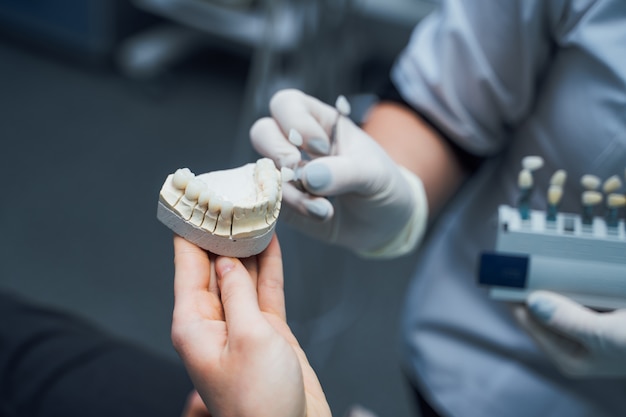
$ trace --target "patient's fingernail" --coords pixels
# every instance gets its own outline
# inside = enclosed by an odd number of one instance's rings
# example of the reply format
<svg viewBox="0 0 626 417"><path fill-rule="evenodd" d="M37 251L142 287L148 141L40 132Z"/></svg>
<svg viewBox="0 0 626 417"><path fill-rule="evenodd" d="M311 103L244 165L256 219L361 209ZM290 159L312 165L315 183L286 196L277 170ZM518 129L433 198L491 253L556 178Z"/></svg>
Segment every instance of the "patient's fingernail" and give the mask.
<svg viewBox="0 0 626 417"><path fill-rule="evenodd" d="M329 213L328 210L328 206L322 201L318 201L314 200L312 201L308 201L305 203L305 207L308 213L314 217L320 220L325 220Z"/></svg>
<svg viewBox="0 0 626 417"><path fill-rule="evenodd" d="M557 307L549 300L541 297L537 297L530 300L528 306L533 315L539 319L544 322L548 322L552 317Z"/></svg>
<svg viewBox="0 0 626 417"><path fill-rule="evenodd" d="M326 187L330 184L332 176L330 170L324 165L320 164L310 165L306 166L304 170L305 174L306 187L314 191L322 189Z"/></svg>
<svg viewBox="0 0 626 417"><path fill-rule="evenodd" d="M327 155L330 150L330 145L328 141L322 138L318 137L310 138L307 144L308 147L312 152L323 155Z"/></svg>
<svg viewBox="0 0 626 417"><path fill-rule="evenodd" d="M235 267L233 260L227 257L218 257L216 261L216 267L219 274L221 276L225 275Z"/></svg>

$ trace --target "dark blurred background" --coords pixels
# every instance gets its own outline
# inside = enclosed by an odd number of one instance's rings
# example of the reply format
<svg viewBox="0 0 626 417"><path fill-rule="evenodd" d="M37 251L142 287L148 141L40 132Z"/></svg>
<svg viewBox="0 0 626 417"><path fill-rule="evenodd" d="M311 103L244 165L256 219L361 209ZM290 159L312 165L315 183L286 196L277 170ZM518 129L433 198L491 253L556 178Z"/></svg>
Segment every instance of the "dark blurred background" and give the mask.
<svg viewBox="0 0 626 417"><path fill-rule="evenodd" d="M40 303L76 312L115 334L174 358L169 336L173 276L171 234L155 217L159 189L167 174L185 166L198 173L237 166L256 159L246 136L253 121L266 114L269 96L281 87L297 87L332 103L338 94L348 95L357 111L367 105L369 96L385 78L395 56L405 44L413 26L433 5L421 0L212 0L0 0L0 170L3 180L0 210L0 289L14 291ZM415 415L398 363L398 316L414 258L383 262L363 261L344 250L319 244L278 224L285 259L289 321L319 375L335 415L344 415L356 403L383 417Z"/></svg>

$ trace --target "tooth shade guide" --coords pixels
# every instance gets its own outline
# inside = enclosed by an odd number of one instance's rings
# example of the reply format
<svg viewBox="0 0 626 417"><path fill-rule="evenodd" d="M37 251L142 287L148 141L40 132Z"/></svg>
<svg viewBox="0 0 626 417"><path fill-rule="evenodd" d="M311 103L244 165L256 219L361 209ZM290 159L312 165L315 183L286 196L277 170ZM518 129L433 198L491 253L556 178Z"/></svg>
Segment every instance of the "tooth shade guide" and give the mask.
<svg viewBox="0 0 626 417"><path fill-rule="evenodd" d="M516 208L500 205L495 249L490 249L486 253L506 257L512 254L521 254L529 257L530 267L523 286L519 286L519 281L510 279L511 275L506 273L494 280L494 274L488 276L490 282L485 282L484 269L479 267L478 281L481 286L485 286L491 298L502 301L523 302L531 291L545 289L565 293L576 301L589 307L605 310L626 307L626 287L623 279L626 268L626 233L624 223L621 219L617 229L607 228L603 217L594 217L592 226L583 228L579 215L572 213L559 213L556 222L553 226L548 225L545 219L545 212L538 210L532 210L530 222L522 221Z"/></svg>

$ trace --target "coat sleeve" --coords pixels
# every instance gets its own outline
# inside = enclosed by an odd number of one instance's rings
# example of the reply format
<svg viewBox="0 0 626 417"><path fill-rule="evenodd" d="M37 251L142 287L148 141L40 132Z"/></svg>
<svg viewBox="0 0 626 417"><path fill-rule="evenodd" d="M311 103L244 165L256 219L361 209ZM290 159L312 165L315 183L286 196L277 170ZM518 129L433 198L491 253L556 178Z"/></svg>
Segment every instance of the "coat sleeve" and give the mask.
<svg viewBox="0 0 626 417"><path fill-rule="evenodd" d="M500 150L507 142L509 131L523 120L533 109L534 102L553 49L545 3L541 0L522 0L499 2L484 0L445 0L416 27L409 43L394 65L391 76L396 87L406 101L424 115L460 147L478 156L487 156Z"/></svg>

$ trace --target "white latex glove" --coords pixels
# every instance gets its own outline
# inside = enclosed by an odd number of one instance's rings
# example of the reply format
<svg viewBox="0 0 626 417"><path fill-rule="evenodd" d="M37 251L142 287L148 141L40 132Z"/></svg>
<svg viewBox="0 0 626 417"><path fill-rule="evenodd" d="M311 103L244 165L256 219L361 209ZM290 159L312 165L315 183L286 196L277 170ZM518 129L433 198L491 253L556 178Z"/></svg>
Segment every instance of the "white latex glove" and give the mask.
<svg viewBox="0 0 626 417"><path fill-rule="evenodd" d="M626 377L626 310L624 309L601 313L586 308L566 297L547 291L536 291L529 296L526 303L529 314L524 310L517 310L517 318L564 374L574 377Z"/></svg>
<svg viewBox="0 0 626 417"><path fill-rule="evenodd" d="M335 108L297 90L290 89L276 93L270 103L271 117L261 119L254 124L250 133L253 146L261 154L274 160L277 166L298 169L302 159L300 149L304 150L312 159L300 171L304 192L290 183L284 184L281 218L301 231L324 241L347 247L365 257L395 257L410 252L422 238L428 215L426 196L420 179L395 163L375 141L345 116L340 117L336 130L335 143L331 150L329 137L339 114Z"/></svg>

